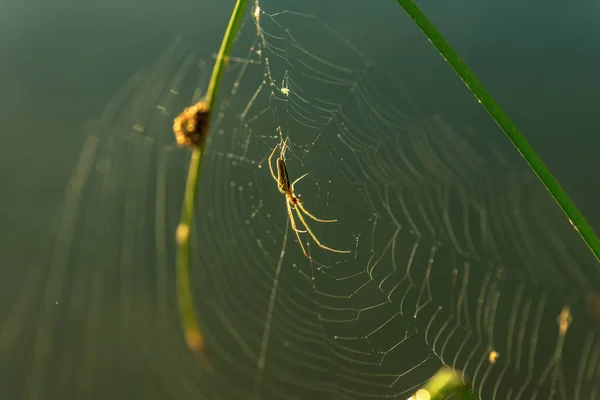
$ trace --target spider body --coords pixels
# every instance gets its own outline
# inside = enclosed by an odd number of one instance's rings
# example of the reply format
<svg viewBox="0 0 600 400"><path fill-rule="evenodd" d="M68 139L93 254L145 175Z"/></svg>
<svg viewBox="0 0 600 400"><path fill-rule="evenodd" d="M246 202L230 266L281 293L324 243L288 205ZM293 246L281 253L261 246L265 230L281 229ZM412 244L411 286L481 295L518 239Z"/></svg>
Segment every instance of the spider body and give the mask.
<svg viewBox="0 0 600 400"><path fill-rule="evenodd" d="M288 215L293 229L304 254L307 258L311 258L306 251L301 239L299 233L308 233L319 247L332 252L341 253L350 253L350 251L339 250L328 247L322 244L316 237L309 227L304 218L303 214L318 222L336 222L336 220L329 220L319 219L306 210L299 199L294 192L294 185L303 178L309 174L307 173L290 183L290 180L287 167L285 160L285 151L287 147L287 139L279 142L272 151L268 159L270 171L273 178L277 183L279 192L285 195ZM275 176L274 170L272 164L272 159L275 153L278 148L281 148L280 153L277 159L277 176ZM304 230L298 228L293 212L294 210L304 229Z"/></svg>
<svg viewBox="0 0 600 400"><path fill-rule="evenodd" d="M277 176L278 188L281 193L287 195L289 194L291 186L287 169L287 165L281 155L277 160L277 172L278 172Z"/></svg>

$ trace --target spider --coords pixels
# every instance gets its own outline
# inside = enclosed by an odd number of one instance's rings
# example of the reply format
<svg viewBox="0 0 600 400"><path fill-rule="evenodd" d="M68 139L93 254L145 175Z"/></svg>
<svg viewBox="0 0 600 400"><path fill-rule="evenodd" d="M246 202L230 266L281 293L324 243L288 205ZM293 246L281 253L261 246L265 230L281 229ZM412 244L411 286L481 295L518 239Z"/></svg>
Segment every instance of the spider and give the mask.
<svg viewBox="0 0 600 400"><path fill-rule="evenodd" d="M285 153L287 146L287 137L285 140L281 139L279 143L273 149L268 159L270 171L273 178L277 183L279 192L285 195L288 215L293 229L304 254L307 258L311 258L306 251L301 239L299 233L308 233L319 247L332 252L341 253L350 253L350 251L339 250L328 247L321 243L310 229L303 216L303 213L316 221L326 223L338 221L336 220L328 220L320 219L314 216L308 211L304 207L299 199L294 193L294 185L309 174L307 173L303 175L290 184L290 181L285 160ZM272 164L272 159L278 147L281 148L279 156L277 159L277 176L275 175ZM292 209L295 210L297 215L305 230L299 229L297 226Z"/></svg>

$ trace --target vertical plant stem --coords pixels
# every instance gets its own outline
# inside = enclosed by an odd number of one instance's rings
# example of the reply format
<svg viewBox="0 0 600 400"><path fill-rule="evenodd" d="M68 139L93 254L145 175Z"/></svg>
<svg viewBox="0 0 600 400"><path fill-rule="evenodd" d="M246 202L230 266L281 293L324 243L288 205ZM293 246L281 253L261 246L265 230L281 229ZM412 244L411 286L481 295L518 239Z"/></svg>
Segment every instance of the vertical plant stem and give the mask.
<svg viewBox="0 0 600 400"><path fill-rule="evenodd" d="M443 37L412 0L396 0L420 28L426 36L455 71L504 132L538 177L566 215L575 229L581 236L598 261L600 261L600 241L578 209L558 182L552 175L543 162L519 131L481 83Z"/></svg>
<svg viewBox="0 0 600 400"><path fill-rule="evenodd" d="M193 150L188 171L181 217L176 236L177 244L177 296L181 319L186 341L190 349L194 351L201 351L204 346L204 338L200 329L195 310L191 291L190 274L190 241L198 183L205 140L203 139ZM207 106L209 118L204 135L204 139L210 130L210 117L227 63L247 4L247 0L237 0L221 45L205 97L203 100Z"/></svg>

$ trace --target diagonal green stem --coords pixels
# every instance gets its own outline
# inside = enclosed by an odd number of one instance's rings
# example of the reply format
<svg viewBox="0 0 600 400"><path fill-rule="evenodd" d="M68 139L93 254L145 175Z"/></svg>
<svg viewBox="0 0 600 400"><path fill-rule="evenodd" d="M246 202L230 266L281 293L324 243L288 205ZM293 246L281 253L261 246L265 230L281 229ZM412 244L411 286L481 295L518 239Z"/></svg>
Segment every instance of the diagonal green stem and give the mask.
<svg viewBox="0 0 600 400"><path fill-rule="evenodd" d="M490 94L434 26L412 0L396 0L404 9L460 77L504 132L538 177L566 215L575 229L583 239L598 261L600 261L600 241L590 226L558 182L552 175L543 162L506 114L494 100Z"/></svg>
<svg viewBox="0 0 600 400"><path fill-rule="evenodd" d="M458 400L478 400L478 397L472 392L470 388L465 385L459 377L457 371L444 367L437 372L415 395L409 398L409 400L416 400L422 398L428 398L431 400L444 400L451 397ZM419 392L425 392L420 397Z"/></svg>
<svg viewBox="0 0 600 400"><path fill-rule="evenodd" d="M204 99L207 105L209 110L212 110L220 85L228 59L234 44L237 33L247 5L247 0L237 0L236 4L233 11L218 54L208 87L206 95Z"/></svg>
<svg viewBox="0 0 600 400"><path fill-rule="evenodd" d="M205 143L203 139L200 144L194 147L190 161L180 222L177 231L177 295L182 325L188 346L195 351L201 351L204 346L204 339L200 329L193 303L190 280L190 237L196 199L198 180L200 175L201 161ZM211 114L224 72L247 4L247 0L237 0L221 45L205 97L202 101L206 103L209 115ZM204 138L208 133L209 125L207 123Z"/></svg>

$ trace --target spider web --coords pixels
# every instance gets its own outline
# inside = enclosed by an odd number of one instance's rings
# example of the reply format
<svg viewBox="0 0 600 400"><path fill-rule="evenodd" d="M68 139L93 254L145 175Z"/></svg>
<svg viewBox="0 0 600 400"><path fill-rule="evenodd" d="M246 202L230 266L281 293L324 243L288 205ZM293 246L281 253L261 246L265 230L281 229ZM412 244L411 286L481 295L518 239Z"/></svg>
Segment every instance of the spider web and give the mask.
<svg viewBox="0 0 600 400"><path fill-rule="evenodd" d="M173 235L178 222L189 151L175 148L170 130L173 118L184 106L201 99L214 57L197 55L193 44L178 36L153 64L138 70L86 127L84 145L69 181L56 230L56 241L44 267L24 273L0 329L1 383L14 398L181 398L324 398L408 398L444 364L457 370L483 399L596 399L600 394L599 267L556 206L489 120L470 127L459 116L485 116L465 88L456 91L457 110L440 111L434 100L420 100L401 83L404 71L386 72L317 15L257 8L257 2L244 22L224 80L204 160L193 235L192 272L195 299L212 367L200 366L183 345L176 308ZM313 259L304 257L289 222L285 202L269 172L268 156L281 138L290 138L286 160L291 179L310 173L294 189L306 208L319 218L338 220L332 224L306 220L323 245L352 252L340 255L320 248L305 234L300 235ZM441 59L432 69L452 75Z"/></svg>

